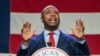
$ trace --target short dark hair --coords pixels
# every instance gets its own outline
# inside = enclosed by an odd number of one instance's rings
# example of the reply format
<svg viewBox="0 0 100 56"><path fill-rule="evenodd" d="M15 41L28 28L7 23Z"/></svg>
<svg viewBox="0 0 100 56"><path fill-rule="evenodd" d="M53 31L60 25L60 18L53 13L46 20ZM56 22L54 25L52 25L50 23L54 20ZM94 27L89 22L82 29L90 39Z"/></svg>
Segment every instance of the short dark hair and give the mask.
<svg viewBox="0 0 100 56"><path fill-rule="evenodd" d="M56 8L56 9L59 13L59 10L53 5L49 5L47 6L42 10L41 14L41 18L43 18L45 16L43 15L45 10L50 7L52 7Z"/></svg>

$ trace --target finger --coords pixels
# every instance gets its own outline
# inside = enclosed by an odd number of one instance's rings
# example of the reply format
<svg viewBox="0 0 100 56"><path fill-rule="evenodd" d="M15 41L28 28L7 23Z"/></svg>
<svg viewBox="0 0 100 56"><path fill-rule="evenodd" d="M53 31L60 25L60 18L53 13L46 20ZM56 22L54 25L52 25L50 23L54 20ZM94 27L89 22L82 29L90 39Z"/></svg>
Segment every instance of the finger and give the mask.
<svg viewBox="0 0 100 56"><path fill-rule="evenodd" d="M23 28L26 28L28 24L28 21L23 24Z"/></svg>
<svg viewBox="0 0 100 56"><path fill-rule="evenodd" d="M31 31L31 23L28 23L27 27L28 31Z"/></svg>
<svg viewBox="0 0 100 56"><path fill-rule="evenodd" d="M79 21L79 19L76 19L76 28L78 28L80 26Z"/></svg>
<svg viewBox="0 0 100 56"><path fill-rule="evenodd" d="M83 21L80 19L79 18L79 22L80 26L84 27Z"/></svg>
<svg viewBox="0 0 100 56"><path fill-rule="evenodd" d="M23 28L21 29L21 33L31 32L30 31L31 27L31 23L29 23L28 21L23 24Z"/></svg>
<svg viewBox="0 0 100 56"><path fill-rule="evenodd" d="M29 23L29 27L31 27L31 23Z"/></svg>
<svg viewBox="0 0 100 56"><path fill-rule="evenodd" d="M25 28L30 29L31 27L31 23L27 22L25 22L23 26L23 30L24 28L27 29Z"/></svg>
<svg viewBox="0 0 100 56"><path fill-rule="evenodd" d="M26 22L26 28L29 28L30 27L30 23L28 22Z"/></svg>
<svg viewBox="0 0 100 56"><path fill-rule="evenodd" d="M76 19L76 26L78 26L78 19Z"/></svg>
<svg viewBox="0 0 100 56"><path fill-rule="evenodd" d="M80 19L79 18L80 26L81 26L83 31L85 30L84 24L82 20Z"/></svg>
<svg viewBox="0 0 100 56"><path fill-rule="evenodd" d="M83 32L85 29L85 27L83 27Z"/></svg>

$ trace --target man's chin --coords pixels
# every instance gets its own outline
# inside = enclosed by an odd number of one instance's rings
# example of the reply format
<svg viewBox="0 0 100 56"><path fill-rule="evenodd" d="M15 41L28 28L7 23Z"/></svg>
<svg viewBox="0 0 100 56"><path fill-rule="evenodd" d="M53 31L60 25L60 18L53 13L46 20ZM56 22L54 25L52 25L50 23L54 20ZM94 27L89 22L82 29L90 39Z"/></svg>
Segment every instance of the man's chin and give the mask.
<svg viewBox="0 0 100 56"><path fill-rule="evenodd" d="M52 27L56 27L58 25L53 24L49 25Z"/></svg>
<svg viewBox="0 0 100 56"><path fill-rule="evenodd" d="M53 28L58 27L58 25L51 25L49 26Z"/></svg>

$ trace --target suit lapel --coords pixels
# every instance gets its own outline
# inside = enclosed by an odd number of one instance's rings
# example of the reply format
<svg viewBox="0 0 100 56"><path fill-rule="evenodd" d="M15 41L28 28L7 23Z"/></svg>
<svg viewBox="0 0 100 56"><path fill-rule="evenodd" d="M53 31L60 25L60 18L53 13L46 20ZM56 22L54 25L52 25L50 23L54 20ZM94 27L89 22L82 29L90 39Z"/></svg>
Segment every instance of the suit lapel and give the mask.
<svg viewBox="0 0 100 56"><path fill-rule="evenodd" d="M57 48L59 48L66 52L68 54L73 54L73 53L70 46L69 45L67 41L66 43L66 37L64 33L60 31L60 34L57 46Z"/></svg>
<svg viewBox="0 0 100 56"><path fill-rule="evenodd" d="M60 34L59 39L57 45L58 48L63 49L64 47L63 46L65 42L64 39L63 33L60 31Z"/></svg>
<svg viewBox="0 0 100 56"><path fill-rule="evenodd" d="M39 44L41 48L44 47L46 47L46 45L44 37L44 32L42 32L39 36Z"/></svg>

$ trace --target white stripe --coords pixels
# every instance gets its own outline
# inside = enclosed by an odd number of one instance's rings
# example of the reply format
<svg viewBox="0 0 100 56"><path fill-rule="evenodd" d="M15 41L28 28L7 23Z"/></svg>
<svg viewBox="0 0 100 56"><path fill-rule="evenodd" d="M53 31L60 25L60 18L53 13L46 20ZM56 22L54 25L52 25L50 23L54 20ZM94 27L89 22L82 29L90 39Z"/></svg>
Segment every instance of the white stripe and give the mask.
<svg viewBox="0 0 100 56"><path fill-rule="evenodd" d="M66 33L71 34L72 32L70 28L71 26L75 26L75 21L77 18L81 18L84 22L85 28L85 34L100 34L100 24L99 26L100 22L100 13L62 13L59 15L61 15L60 19L61 19L60 27L59 28ZM25 21L28 21L32 23L32 29L34 29L34 28L38 31L35 33L40 33L43 29L43 25L41 21L40 16L41 16L40 13L17 13L11 12L10 28L10 33L13 34L20 34L21 32L20 31L22 26Z"/></svg>

